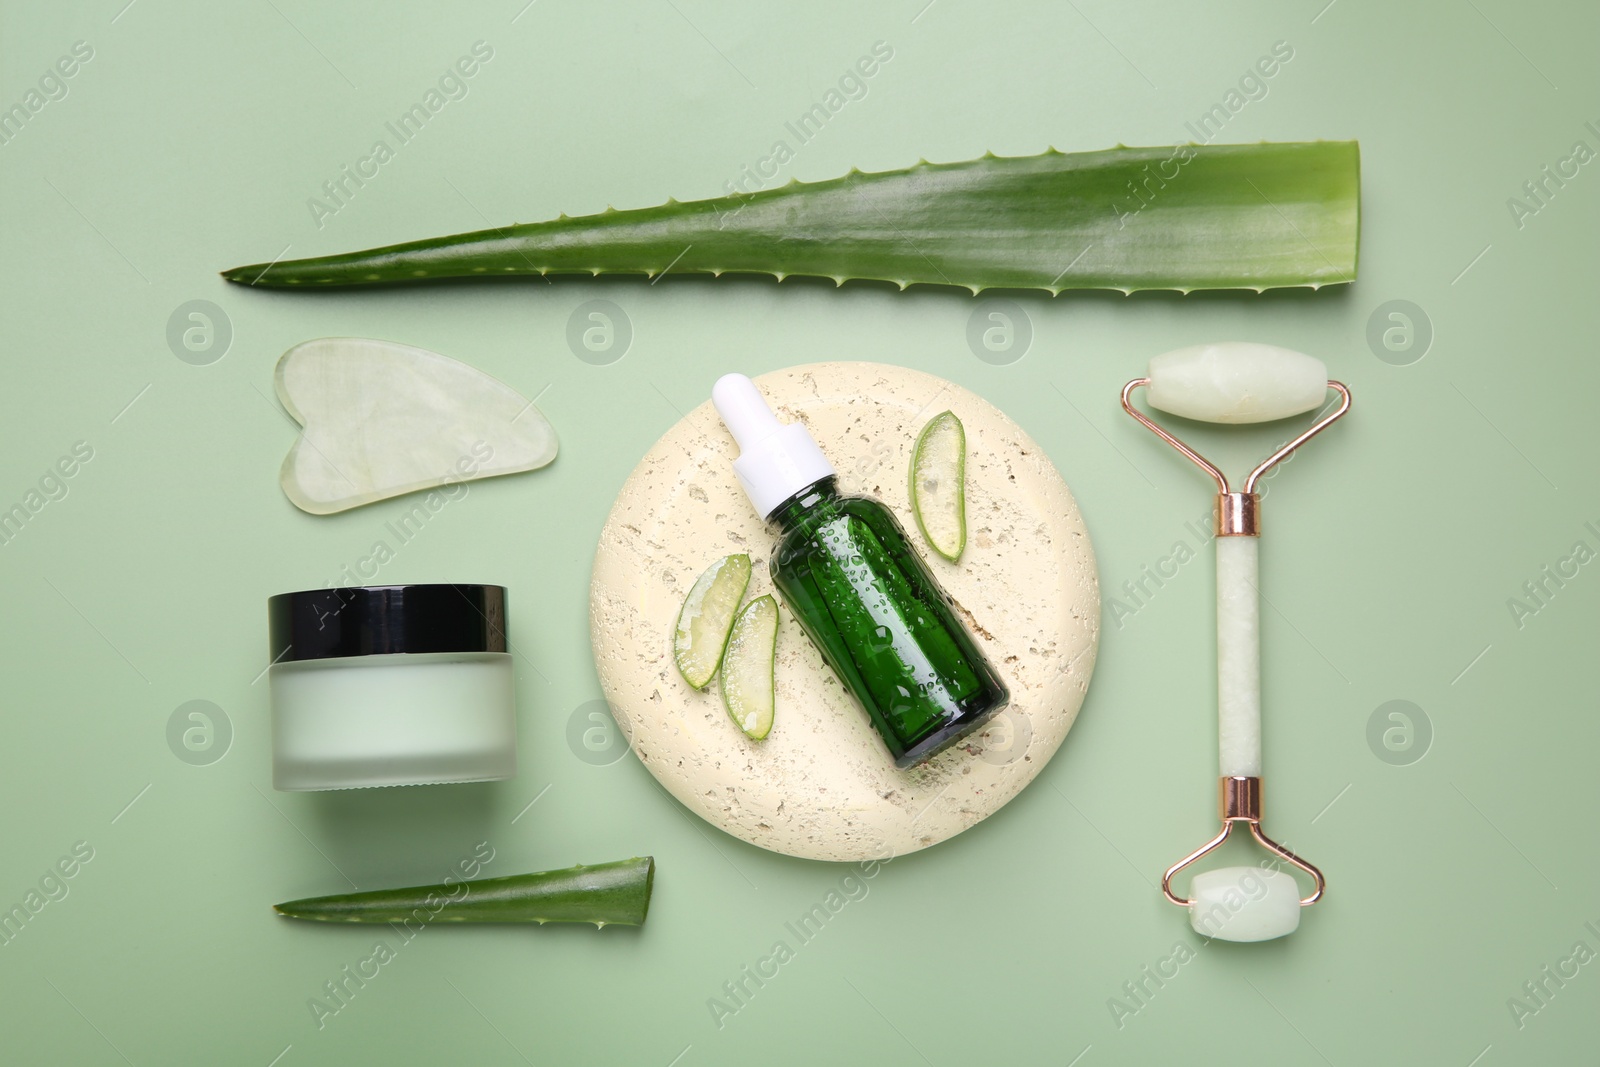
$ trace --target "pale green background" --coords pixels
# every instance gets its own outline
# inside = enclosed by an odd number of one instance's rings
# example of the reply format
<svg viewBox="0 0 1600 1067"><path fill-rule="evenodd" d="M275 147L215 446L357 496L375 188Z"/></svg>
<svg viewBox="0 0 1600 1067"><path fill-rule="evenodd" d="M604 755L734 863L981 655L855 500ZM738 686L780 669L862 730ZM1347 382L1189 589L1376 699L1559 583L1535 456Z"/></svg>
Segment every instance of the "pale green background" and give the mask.
<svg viewBox="0 0 1600 1067"><path fill-rule="evenodd" d="M96 55L0 154L0 284L6 313L0 505L10 507L78 439L96 456L0 555L4 731L0 903L9 907L78 840L93 859L0 956L0 1058L21 1064L676 1063L1114 1064L1259 1055L1291 1063L1496 1065L1594 1062L1600 963L1587 966L1519 1031L1506 1001L1598 925L1596 636L1600 565L1590 564L1519 630L1506 601L1600 523L1594 437L1598 167L1590 165L1519 231L1505 202L1600 120L1593 5L1295 0L1286 4L807 3L782 9L692 0L330 6L300 1L12 3L0 19L0 105L8 106L80 38ZM1153 887L1162 868L1213 831L1212 561L1203 554L1119 629L1108 612L1098 668L1078 727L1031 788L973 832L890 865L720 1031L706 1003L840 879L844 869L767 854L689 818L630 756L596 767L568 747L573 710L599 697L586 628L590 557L613 495L641 453L722 374L832 358L897 362L951 378L999 405L1035 437L1066 476L1089 523L1108 596L1161 557L1207 507L1207 482L1116 409L1116 391L1156 351L1237 336L1315 352L1356 392L1355 413L1272 481L1264 568L1269 828L1324 866L1332 888L1291 940L1206 947L1119 1030L1107 1001L1193 933ZM520 220L714 195L879 39L895 56L783 173L804 179L972 156L1171 142L1280 39L1295 55L1220 140L1359 138L1364 162L1361 281L1314 295L1009 295L1025 307L1034 340L1020 362L994 367L968 349L965 292L759 281L543 282L314 296L242 291L214 273L242 261L336 251ZM270 789L263 606L268 594L322 584L366 552L399 502L317 519L290 507L274 478L295 431L271 396L272 363L292 343L327 334L377 335L444 351L535 395L562 437L561 458L545 472L475 486L381 571L381 581L490 581L511 587L523 774L494 785L304 797ZM319 1032L305 1002L380 935L276 921L274 900L438 877L484 839L496 874L653 853L661 875L646 929L428 929ZM481 38L494 60L321 231L305 202ZM581 363L564 340L571 311L596 296L616 301L633 323L632 349L609 367ZM1437 335L1421 362L1393 367L1368 350L1367 318L1391 298L1422 306ZM191 767L168 750L164 725L191 698L225 708L236 737L219 763ZM194 367L168 350L167 317L193 298L219 303L235 331L225 359ZM1367 718L1392 698L1419 704L1436 734L1421 762L1392 767L1368 749Z"/></svg>

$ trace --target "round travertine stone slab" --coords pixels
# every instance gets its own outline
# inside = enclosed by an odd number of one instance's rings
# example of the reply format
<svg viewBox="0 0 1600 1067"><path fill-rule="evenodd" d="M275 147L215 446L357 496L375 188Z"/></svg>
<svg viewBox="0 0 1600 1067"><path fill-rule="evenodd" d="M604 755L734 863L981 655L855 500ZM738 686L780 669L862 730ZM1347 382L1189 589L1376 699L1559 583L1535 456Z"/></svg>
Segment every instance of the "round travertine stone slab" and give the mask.
<svg viewBox="0 0 1600 1067"><path fill-rule="evenodd" d="M699 574L719 556L747 551L755 567L746 599L774 591L766 566L776 536L754 513L730 469L738 448L707 400L674 426L650 449L627 480L600 535L591 584L591 637L599 680L616 719L642 764L686 807L726 832L773 851L813 859L851 861L902 855L941 842L990 816L1025 787L1059 748L1082 703L1096 657L1100 597L1092 549L1077 506L1058 472L1030 437L995 407L959 386L916 370L869 363L819 363L772 372L755 379L781 422L803 421L837 470L841 492L876 496L893 510L1011 690L1011 705L985 728L920 767L899 772L867 719L785 607L780 611L775 670L777 716L769 738L753 743L731 722L722 704L718 679L697 692L679 675L672 653L674 628L683 599ZM959 564L948 563L925 546L909 509L909 452L923 424L947 408L963 420L967 441L966 492L968 544Z"/></svg>

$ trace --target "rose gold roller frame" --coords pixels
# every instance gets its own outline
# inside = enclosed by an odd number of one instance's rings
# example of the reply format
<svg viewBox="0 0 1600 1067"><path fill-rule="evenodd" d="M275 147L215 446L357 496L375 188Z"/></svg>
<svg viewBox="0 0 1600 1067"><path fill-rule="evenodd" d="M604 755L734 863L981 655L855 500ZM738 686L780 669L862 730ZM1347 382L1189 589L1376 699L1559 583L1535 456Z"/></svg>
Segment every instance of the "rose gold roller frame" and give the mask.
<svg viewBox="0 0 1600 1067"><path fill-rule="evenodd" d="M1132 405L1132 392L1149 384L1149 377L1128 381L1121 393L1122 406L1131 416L1211 476L1219 489L1216 499L1216 536L1260 536L1260 498L1255 486L1268 471L1348 411L1351 403L1351 391L1342 383L1330 380L1327 386L1341 396L1337 409L1313 423L1308 429L1263 460L1248 474L1242 491L1234 491L1220 469ZM1327 883L1320 869L1271 839L1262 830L1262 777L1229 776L1219 779L1218 807L1222 828L1216 836L1165 871L1161 886L1164 896L1175 905L1187 907L1192 903L1174 894L1170 882L1177 873L1224 844L1239 823L1246 823L1253 838L1269 852L1307 873L1315 882L1314 892L1300 900L1301 906L1309 906L1323 897Z"/></svg>

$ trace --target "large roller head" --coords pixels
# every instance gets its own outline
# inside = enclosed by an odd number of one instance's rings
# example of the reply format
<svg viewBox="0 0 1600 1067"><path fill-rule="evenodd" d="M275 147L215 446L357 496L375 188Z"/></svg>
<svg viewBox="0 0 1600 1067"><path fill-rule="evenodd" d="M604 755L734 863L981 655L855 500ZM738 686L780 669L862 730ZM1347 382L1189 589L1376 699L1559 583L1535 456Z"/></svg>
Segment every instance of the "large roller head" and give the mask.
<svg viewBox="0 0 1600 1067"><path fill-rule="evenodd" d="M1191 927L1205 937L1238 942L1263 941L1287 935L1298 928L1301 909L1298 888L1294 878L1285 872L1258 867L1229 867L1209 870L1193 875L1189 905Z"/></svg>
<svg viewBox="0 0 1600 1067"><path fill-rule="evenodd" d="M1329 387L1325 363L1309 355L1276 346L1246 342L1223 342L1178 349L1152 358L1149 363L1148 402L1156 408L1181 417L1208 422L1238 424L1274 421L1315 409L1323 403Z"/></svg>

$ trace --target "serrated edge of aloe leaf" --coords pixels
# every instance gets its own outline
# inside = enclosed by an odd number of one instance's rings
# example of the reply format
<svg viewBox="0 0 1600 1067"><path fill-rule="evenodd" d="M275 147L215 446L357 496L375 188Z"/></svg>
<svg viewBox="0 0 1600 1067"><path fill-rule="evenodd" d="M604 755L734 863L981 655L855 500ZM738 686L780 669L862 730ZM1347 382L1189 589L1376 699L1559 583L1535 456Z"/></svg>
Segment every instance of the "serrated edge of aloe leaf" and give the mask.
<svg viewBox="0 0 1600 1067"><path fill-rule="evenodd" d="M965 549L967 538L965 507L965 474L966 438L964 425L959 417L952 411L947 409L929 420L919 433L912 450L908 471L908 488L912 512L919 530L927 544L941 557L953 563L958 562ZM960 500L957 517L959 532L958 546L954 555L947 554L935 541L928 531L924 521L916 483L919 457L923 443L935 424L948 415L955 424L961 443L956 465L957 490Z"/></svg>
<svg viewBox="0 0 1600 1067"><path fill-rule="evenodd" d="M683 602L675 619L673 631L673 661L684 681L697 691L704 691L720 670L729 640L741 609L740 604L749 586L753 568L748 552L726 554L707 566L697 578ZM715 662L703 682L697 684L684 672L683 665L678 655L677 634L680 630L684 612L688 606L689 600L702 580L714 569L730 560L743 557L746 565L744 580L734 601L734 609L730 616L728 626L724 631Z"/></svg>

